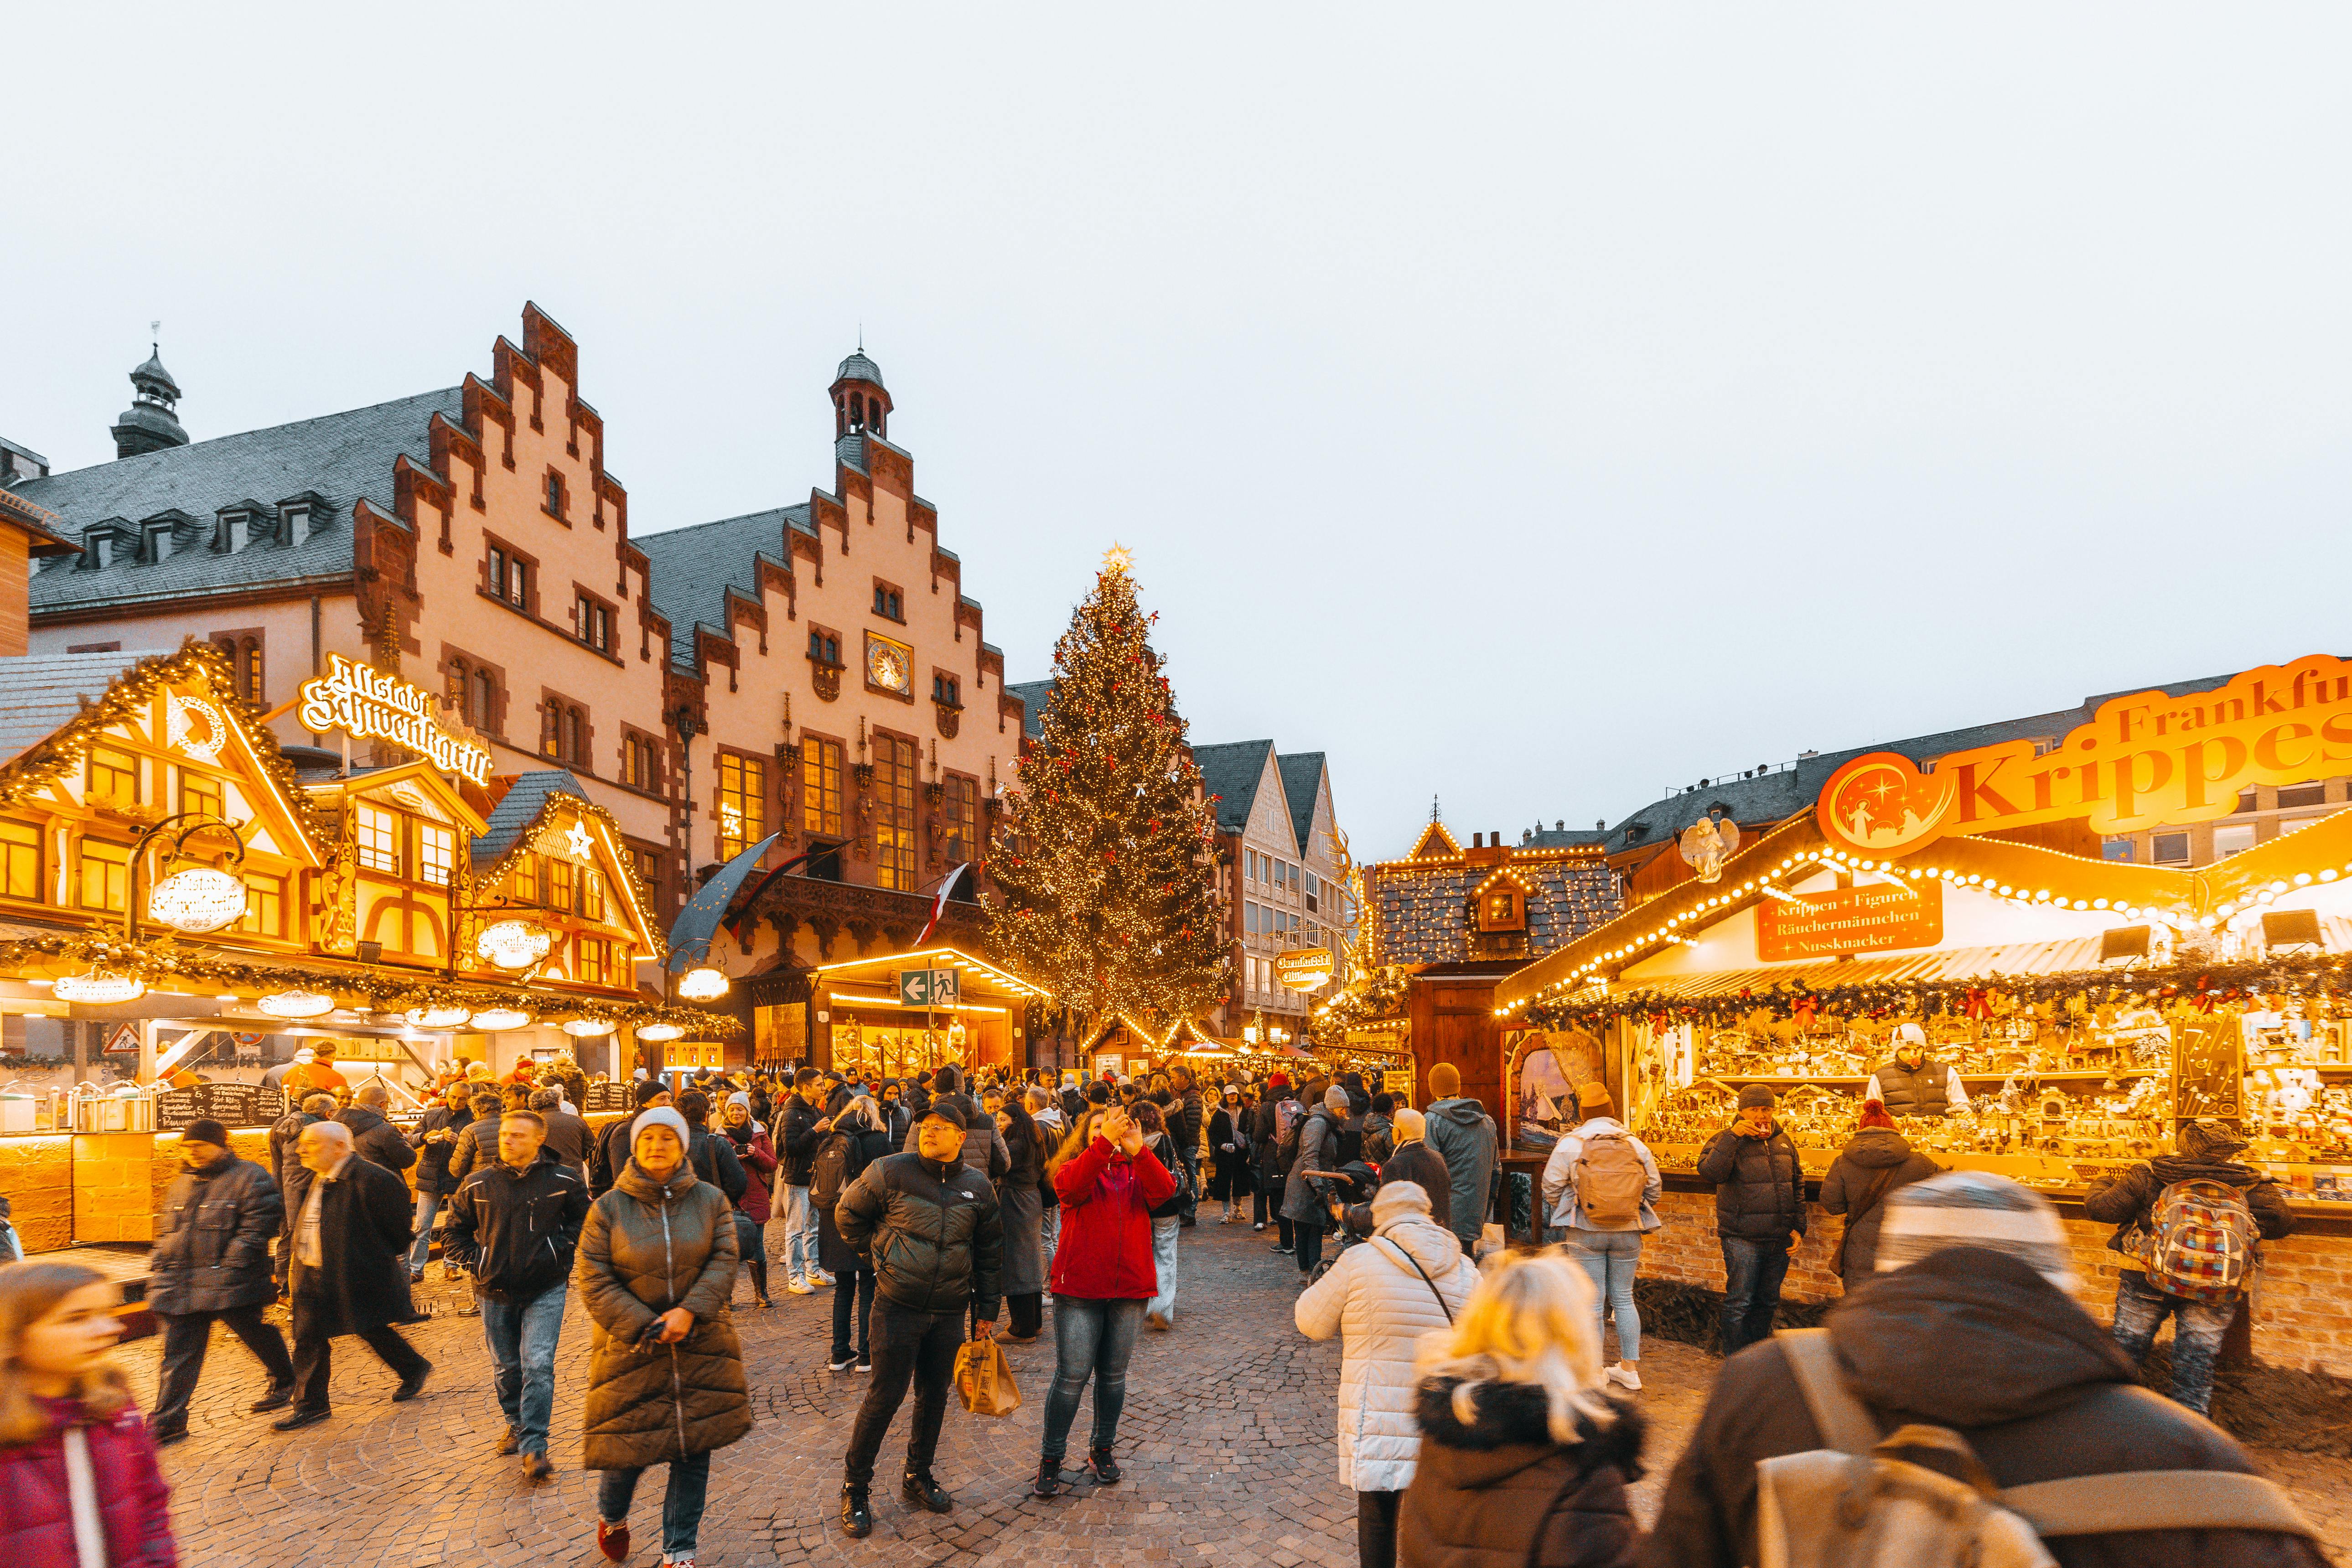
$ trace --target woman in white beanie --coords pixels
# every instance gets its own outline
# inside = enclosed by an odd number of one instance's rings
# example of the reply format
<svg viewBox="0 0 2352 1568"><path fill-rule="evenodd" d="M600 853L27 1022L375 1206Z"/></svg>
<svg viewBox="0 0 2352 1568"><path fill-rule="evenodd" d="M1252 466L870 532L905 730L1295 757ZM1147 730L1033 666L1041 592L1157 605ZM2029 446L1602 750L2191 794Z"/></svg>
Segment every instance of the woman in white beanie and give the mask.
<svg viewBox="0 0 2352 1568"><path fill-rule="evenodd" d="M1421 1335L1451 1328L1468 1301L1479 1278L1455 1236L1432 1220L1430 1194L1414 1182L1391 1182L1381 1185L1371 1203L1373 1231L1366 1245L1346 1248L1297 1302L1294 1319L1300 1331L1318 1341L1340 1333L1343 1350L1338 1430L1340 1480L1358 1493L1359 1552L1361 1568L1394 1568L1398 1511L1402 1493L1412 1481L1421 1437L1414 1415L1417 1347Z"/></svg>

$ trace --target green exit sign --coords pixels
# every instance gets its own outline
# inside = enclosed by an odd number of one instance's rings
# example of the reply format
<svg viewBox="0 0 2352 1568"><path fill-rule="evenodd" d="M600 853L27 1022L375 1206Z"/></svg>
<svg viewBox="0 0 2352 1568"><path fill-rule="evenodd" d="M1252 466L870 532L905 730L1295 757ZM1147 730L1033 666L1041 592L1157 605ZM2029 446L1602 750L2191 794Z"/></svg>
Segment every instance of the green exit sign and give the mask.
<svg viewBox="0 0 2352 1568"><path fill-rule="evenodd" d="M960 971L950 968L901 970L898 973L899 997L904 1005L955 1009L961 1003Z"/></svg>

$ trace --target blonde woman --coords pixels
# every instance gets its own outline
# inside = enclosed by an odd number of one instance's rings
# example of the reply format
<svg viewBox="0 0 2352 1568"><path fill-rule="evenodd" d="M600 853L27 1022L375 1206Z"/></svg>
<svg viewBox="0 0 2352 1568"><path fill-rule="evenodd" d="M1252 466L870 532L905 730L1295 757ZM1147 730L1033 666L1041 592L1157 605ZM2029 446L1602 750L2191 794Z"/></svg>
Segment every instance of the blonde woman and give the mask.
<svg viewBox="0 0 2352 1568"><path fill-rule="evenodd" d="M1621 1568L1633 1563L1638 1534L1624 1489L1640 1475L1643 1426L1640 1413L1605 1394L1594 1287L1584 1268L1555 1253L1507 1256L1479 1285L1452 1330L1423 1341L1417 1414L1423 1442L1400 1519L1400 1562L1407 1567L1470 1561L1529 1564L1531 1568Z"/></svg>

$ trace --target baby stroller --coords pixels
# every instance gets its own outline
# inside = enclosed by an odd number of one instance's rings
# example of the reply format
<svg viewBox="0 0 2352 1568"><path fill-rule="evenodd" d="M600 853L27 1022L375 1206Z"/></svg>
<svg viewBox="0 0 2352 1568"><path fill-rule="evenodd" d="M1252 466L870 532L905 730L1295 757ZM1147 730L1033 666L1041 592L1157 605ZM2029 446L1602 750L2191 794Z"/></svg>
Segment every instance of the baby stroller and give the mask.
<svg viewBox="0 0 2352 1568"><path fill-rule="evenodd" d="M1380 1184L1379 1166L1360 1160L1342 1166L1336 1172L1308 1172L1306 1176L1335 1222L1335 1241L1309 1277L1309 1282L1321 1278L1344 1249L1370 1236L1372 1229L1370 1201Z"/></svg>

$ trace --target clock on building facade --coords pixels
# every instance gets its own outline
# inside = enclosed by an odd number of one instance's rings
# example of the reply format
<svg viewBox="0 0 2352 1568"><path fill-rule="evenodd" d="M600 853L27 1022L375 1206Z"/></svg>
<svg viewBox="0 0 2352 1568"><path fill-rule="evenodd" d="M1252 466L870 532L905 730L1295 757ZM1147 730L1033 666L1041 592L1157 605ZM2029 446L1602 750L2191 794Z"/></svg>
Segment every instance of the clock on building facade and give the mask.
<svg viewBox="0 0 2352 1568"><path fill-rule="evenodd" d="M866 641L866 679L870 686L902 695L911 690L911 649L906 645L868 632Z"/></svg>

